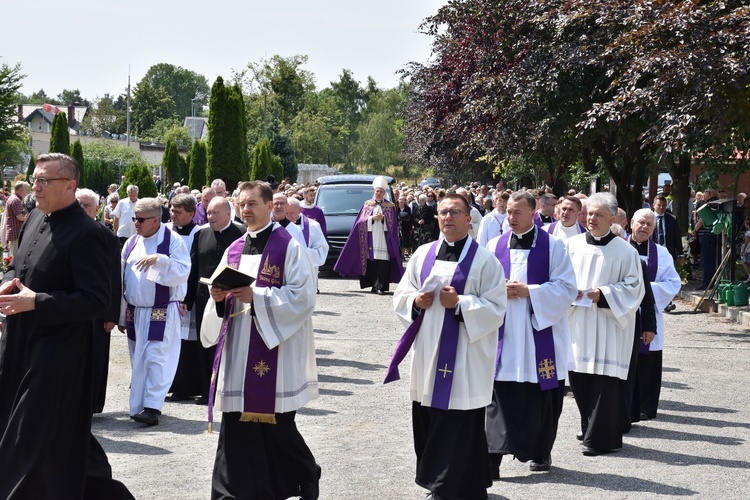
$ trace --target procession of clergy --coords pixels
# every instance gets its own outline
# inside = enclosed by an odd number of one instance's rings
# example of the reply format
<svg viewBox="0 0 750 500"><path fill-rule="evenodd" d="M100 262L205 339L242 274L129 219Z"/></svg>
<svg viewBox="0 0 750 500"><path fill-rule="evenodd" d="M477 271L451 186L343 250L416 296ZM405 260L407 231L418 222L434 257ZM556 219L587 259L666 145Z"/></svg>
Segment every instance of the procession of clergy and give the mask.
<svg viewBox="0 0 750 500"><path fill-rule="evenodd" d="M598 192L583 201L577 196L537 200L531 192L494 193L494 209L478 221L466 192L448 192L436 205L440 239L417 248L404 269L401 261L397 208L386 196L389 187L385 177L375 178L372 197L363 206L333 270L382 295L396 282L392 305L407 329L397 345L384 382L399 379L398 365L410 352L413 437L417 456L416 482L435 499L485 499L505 454L530 464L531 471L548 471L567 384L571 387L581 415L582 454L594 456L618 450L632 422L657 416L664 331L662 313L681 285L668 250L652 241L656 215L646 208L631 217L632 234L623 238L610 229L619 208L613 195ZM208 403L209 430L214 408L223 413L212 483L212 498L317 498L321 470L295 424L295 412L318 395L312 316L317 292L317 268L325 262L328 246L316 218L322 217L319 208L275 192L266 182L240 183L235 211L244 226L232 219L232 205L219 196L206 205L207 225L193 223L196 207L192 195L177 195L171 200L172 224L162 225L160 202L149 197L132 202L136 234L122 245L123 304L119 327L128 333L132 370L130 415L136 422L156 426L168 393L173 400L192 398ZM252 285L229 289L198 283L227 265L255 278Z"/></svg>

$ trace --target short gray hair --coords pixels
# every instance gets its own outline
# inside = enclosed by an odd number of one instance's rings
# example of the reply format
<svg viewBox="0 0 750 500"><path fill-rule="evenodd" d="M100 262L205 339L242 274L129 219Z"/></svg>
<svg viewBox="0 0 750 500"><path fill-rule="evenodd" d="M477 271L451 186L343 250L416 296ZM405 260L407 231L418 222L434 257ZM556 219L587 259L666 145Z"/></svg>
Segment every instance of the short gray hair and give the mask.
<svg viewBox="0 0 750 500"><path fill-rule="evenodd" d="M135 202L134 212L144 212L152 216L161 218L162 210L162 205L157 198L141 198Z"/></svg>
<svg viewBox="0 0 750 500"><path fill-rule="evenodd" d="M299 200L295 197L291 196L293 197L288 197L287 200L288 205L295 206L293 207L301 208L301 204Z"/></svg>
<svg viewBox="0 0 750 500"><path fill-rule="evenodd" d="M127 186L126 191L128 194L132 192L136 193L137 195L139 192L139 187L136 185L132 185L132 184Z"/></svg>
<svg viewBox="0 0 750 500"><path fill-rule="evenodd" d="M510 195L509 199L516 203L520 202L521 200L525 200L533 212L536 210L536 198L532 193L528 191L521 190L515 192Z"/></svg>
<svg viewBox="0 0 750 500"><path fill-rule="evenodd" d="M655 222L655 213L650 209L646 208L642 208L638 210L633 214L632 219L633 220L642 216L645 216L649 218L653 221Z"/></svg>
<svg viewBox="0 0 750 500"><path fill-rule="evenodd" d="M100 203L100 196L92 190L87 188L76 189L76 198L80 197L87 198L95 205L98 207Z"/></svg>
<svg viewBox="0 0 750 500"><path fill-rule="evenodd" d="M590 210L592 206L601 206L607 209L612 217L617 214L618 204L616 199L614 195L610 193L606 192L599 192L592 195L588 198L587 204L587 208Z"/></svg>

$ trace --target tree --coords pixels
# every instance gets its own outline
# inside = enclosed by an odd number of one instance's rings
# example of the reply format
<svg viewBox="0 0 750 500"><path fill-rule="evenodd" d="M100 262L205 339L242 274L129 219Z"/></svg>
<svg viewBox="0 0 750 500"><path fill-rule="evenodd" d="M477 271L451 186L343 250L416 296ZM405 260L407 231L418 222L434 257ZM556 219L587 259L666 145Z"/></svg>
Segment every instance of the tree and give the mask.
<svg viewBox="0 0 750 500"><path fill-rule="evenodd" d="M20 159L19 148L23 149L24 134L25 128L17 124L16 96L21 86L21 82L24 77L21 73L20 63L12 67L4 63L0 67L0 163L11 163L16 164Z"/></svg>
<svg viewBox="0 0 750 500"><path fill-rule="evenodd" d="M52 104L62 104L55 99L50 97L49 97L43 89L40 89L29 96L25 101L29 104L43 104L47 103Z"/></svg>
<svg viewBox="0 0 750 500"><path fill-rule="evenodd" d="M361 120L362 110L364 103L364 92L358 81L355 80L351 71L347 69L344 69L338 82L331 82L331 88L335 98L343 119L342 128L343 128L341 157L336 160L343 162L345 169L351 169L353 164L352 152L357 138L356 132Z"/></svg>
<svg viewBox="0 0 750 500"><path fill-rule="evenodd" d="M190 156L189 167L188 185L192 188L197 189L202 189L207 183L206 175L207 157L206 143L200 139L196 139L193 144Z"/></svg>
<svg viewBox="0 0 750 500"><path fill-rule="evenodd" d="M70 155L70 139L66 114L62 112L55 114L53 119L50 140L50 145L49 152L56 152Z"/></svg>
<svg viewBox="0 0 750 500"><path fill-rule="evenodd" d="M81 97L79 89L70 90L65 88L57 97L58 102L62 105L68 106L76 104L84 106L90 106L91 102Z"/></svg>
<svg viewBox="0 0 750 500"><path fill-rule="evenodd" d="M406 100L406 88L397 89L381 90L374 86L374 81L370 78L368 90L369 99L364 117L357 131L358 140L355 146L354 154L358 164L369 166L373 172L384 173L387 166L401 164L401 152L403 148L403 135L402 131L403 123L401 116Z"/></svg>
<svg viewBox="0 0 750 500"><path fill-rule="evenodd" d="M165 173L166 183L171 186L175 182L179 182L182 176L180 165L179 155L176 144L172 140L166 143L166 145L162 161L162 165Z"/></svg>
<svg viewBox="0 0 750 500"><path fill-rule="evenodd" d="M29 163L26 172L26 182L30 182L33 175L33 173L35 169L35 159L33 155L30 155Z"/></svg>
<svg viewBox="0 0 750 500"><path fill-rule="evenodd" d="M185 117L192 116L193 108L200 111L207 102L209 94L209 86L206 77L187 69L167 63L160 63L150 67L139 84L143 85L146 81L151 88L161 88L169 98L173 101L176 118L182 123ZM201 115L198 111L195 115Z"/></svg>
<svg viewBox="0 0 750 500"><path fill-rule="evenodd" d="M277 175L274 171L274 157L271 152L270 147L270 142L267 138L263 138L255 147L253 153L252 169L250 175L250 180L260 180L265 181L269 175ZM276 179L280 181L282 179Z"/></svg>
<svg viewBox="0 0 750 500"><path fill-rule="evenodd" d="M228 186L233 186L239 181L247 178L249 167L247 149L247 131L243 98L239 86L226 87L222 78L218 77L211 89L211 100L209 106L208 156L207 181L219 178L225 181Z"/></svg>
<svg viewBox="0 0 750 500"><path fill-rule="evenodd" d="M80 167L79 184L78 182L79 187L88 187L87 180L83 150L81 142L77 139L73 144L71 151L71 155L78 163Z"/></svg>
<svg viewBox="0 0 750 500"><path fill-rule="evenodd" d="M135 164L147 166L146 162L140 155L139 151L125 146L115 141L99 140L87 143L83 145L84 154L87 161L94 162L98 161L105 165L114 173L117 185L120 183L120 178L128 166Z"/></svg>
<svg viewBox="0 0 750 500"><path fill-rule="evenodd" d="M112 166L101 160L95 160L84 158L85 165L84 169L86 173L86 187L100 194L107 193L108 186L113 183L119 183L119 179L116 179L116 174L113 169Z"/></svg>
<svg viewBox="0 0 750 500"><path fill-rule="evenodd" d="M144 133L155 125L159 119L173 119L177 117L177 112L175 103L163 87L159 86L153 86L148 79L143 79L140 83L135 86L133 93L131 120L133 129L139 134Z"/></svg>
<svg viewBox="0 0 750 500"><path fill-rule="evenodd" d="M135 185L139 187L139 197L156 197L158 193L150 170L146 164L142 162L130 164L125 171L125 177L118 191L121 200L127 197L126 189L128 185Z"/></svg>
<svg viewBox="0 0 750 500"><path fill-rule="evenodd" d="M89 131L97 136L102 135L105 131L114 134L121 134L126 133L126 105L120 109L116 106L116 102L110 94L106 94L90 107L88 112L82 121L81 128L85 131Z"/></svg>

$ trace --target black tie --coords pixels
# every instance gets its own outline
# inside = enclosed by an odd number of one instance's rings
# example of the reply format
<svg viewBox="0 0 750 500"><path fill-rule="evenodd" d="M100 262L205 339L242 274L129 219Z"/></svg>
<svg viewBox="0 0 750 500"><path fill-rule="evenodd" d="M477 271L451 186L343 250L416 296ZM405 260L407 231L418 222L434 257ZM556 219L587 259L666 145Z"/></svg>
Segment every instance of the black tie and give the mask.
<svg viewBox="0 0 750 500"><path fill-rule="evenodd" d="M656 242L660 245L664 246L665 244L665 238L663 222L663 216L658 216L657 219L658 241Z"/></svg>

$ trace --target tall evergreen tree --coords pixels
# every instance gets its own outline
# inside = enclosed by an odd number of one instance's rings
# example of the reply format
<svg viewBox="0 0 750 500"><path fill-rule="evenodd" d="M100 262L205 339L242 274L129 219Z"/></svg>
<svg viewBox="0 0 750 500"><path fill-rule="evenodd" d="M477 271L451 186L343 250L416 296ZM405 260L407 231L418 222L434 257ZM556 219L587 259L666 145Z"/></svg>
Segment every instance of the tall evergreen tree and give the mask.
<svg viewBox="0 0 750 500"><path fill-rule="evenodd" d="M166 143L164 154L162 160L162 165L164 169L167 185L170 186L175 182L179 182L181 178L181 174L179 154L177 150L177 147L174 141L171 140Z"/></svg>
<svg viewBox="0 0 750 500"><path fill-rule="evenodd" d="M252 168L250 176L251 180L261 180L265 181L269 175L274 174L273 169L273 156L270 150L270 141L266 138L262 138L254 148Z"/></svg>
<svg viewBox="0 0 750 500"><path fill-rule="evenodd" d="M87 173L85 169L84 161L84 157L82 145L78 138L73 144L71 151L71 156L78 162L80 166L79 187L89 187L87 183Z"/></svg>
<svg viewBox="0 0 750 500"><path fill-rule="evenodd" d="M225 120L228 96L222 77L218 77L212 87L209 105L209 114L207 144L207 166L206 179L211 180L226 175L225 166L227 162L226 158L227 144L228 139L226 131L226 124Z"/></svg>
<svg viewBox="0 0 750 500"><path fill-rule="evenodd" d="M30 157L29 163L27 169L27 176L26 181L29 183L35 169L35 159L33 155L33 153Z"/></svg>
<svg viewBox="0 0 750 500"><path fill-rule="evenodd" d="M62 112L55 114L53 120L50 141L50 147L49 152L56 152L70 155L70 139L68 130L68 126L66 114Z"/></svg>
<svg viewBox="0 0 750 500"><path fill-rule="evenodd" d="M247 142L246 133L247 129L244 106L244 100L239 86L225 87L222 77L218 77L212 88L209 113L208 154L208 165L206 179L210 180L218 178L223 179L228 186L234 186L237 182L247 178L249 167L247 152Z"/></svg>
<svg viewBox="0 0 750 500"><path fill-rule="evenodd" d="M205 142L199 139L196 139L191 152L189 166L189 179L188 183L191 188L200 189L207 184L206 179L207 154Z"/></svg>
<svg viewBox="0 0 750 500"><path fill-rule="evenodd" d="M129 185L135 185L139 187L139 198L148 197L157 197L157 190L153 178L148 166L141 162L136 162L128 166L125 172L123 181L118 191L121 200L127 197L126 188Z"/></svg>

